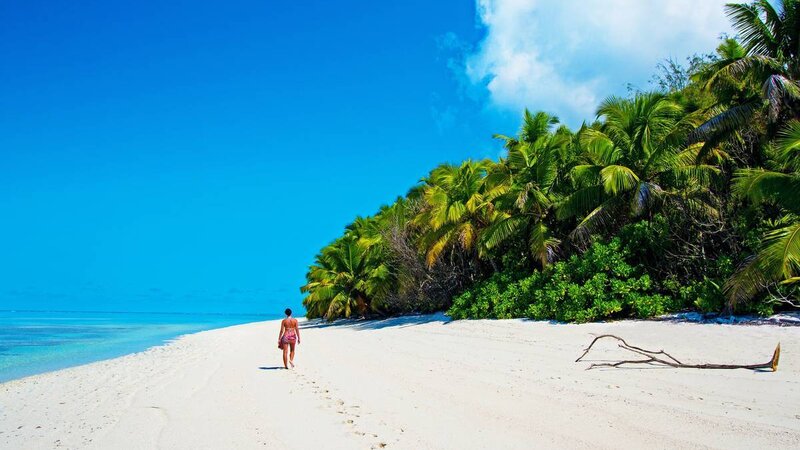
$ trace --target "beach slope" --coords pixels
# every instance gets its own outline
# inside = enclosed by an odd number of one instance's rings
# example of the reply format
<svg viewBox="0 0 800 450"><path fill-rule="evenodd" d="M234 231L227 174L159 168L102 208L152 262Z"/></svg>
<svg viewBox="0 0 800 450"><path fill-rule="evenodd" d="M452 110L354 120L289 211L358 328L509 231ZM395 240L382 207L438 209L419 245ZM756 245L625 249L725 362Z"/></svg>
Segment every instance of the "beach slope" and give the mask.
<svg viewBox="0 0 800 450"><path fill-rule="evenodd" d="M800 327L742 326L633 321L579 325L563 325L516 320L447 322L441 314L376 321L330 324L305 322L295 371L283 370L276 344L278 322L253 323L185 336L173 343L128 356L0 384L0 448L17 449L73 448L122 449L359 449L606 448L800 448ZM641 347L662 349L687 362L760 362L768 360L780 340L783 356L778 372L648 368L586 369L589 363L574 363L594 334L614 333ZM631 358L610 342L599 345L587 360Z"/></svg>

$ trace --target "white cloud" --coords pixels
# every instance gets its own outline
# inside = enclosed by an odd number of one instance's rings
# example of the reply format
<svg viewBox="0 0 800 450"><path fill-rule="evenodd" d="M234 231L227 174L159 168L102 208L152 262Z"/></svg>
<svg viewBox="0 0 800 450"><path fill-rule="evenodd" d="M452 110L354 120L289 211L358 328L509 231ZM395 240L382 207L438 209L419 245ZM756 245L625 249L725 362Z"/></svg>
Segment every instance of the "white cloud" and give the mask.
<svg viewBox="0 0 800 450"><path fill-rule="evenodd" d="M486 86L492 105L503 109L520 110L525 107L556 113L571 125L592 117L599 100L609 95L623 93L628 82L645 87L658 62L669 57L683 61L691 54L712 52L718 43L719 34L731 31L722 7L727 0L477 0L478 19L486 31L486 36L466 59L464 70L471 83Z"/></svg>

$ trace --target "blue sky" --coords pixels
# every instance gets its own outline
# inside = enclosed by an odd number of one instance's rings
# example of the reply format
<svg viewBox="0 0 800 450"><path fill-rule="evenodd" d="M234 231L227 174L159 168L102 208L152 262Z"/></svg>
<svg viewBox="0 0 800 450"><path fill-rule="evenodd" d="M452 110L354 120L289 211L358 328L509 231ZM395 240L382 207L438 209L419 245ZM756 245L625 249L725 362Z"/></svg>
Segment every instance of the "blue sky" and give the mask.
<svg viewBox="0 0 800 450"><path fill-rule="evenodd" d="M401 195L437 163L498 156L500 149L491 134L515 132L522 107L552 111L574 126L591 117L594 103L611 93L625 93L626 82L646 86L656 61L669 56L681 59L696 51L710 51L726 26L720 2L710 1L687 14L690 2L597 2L556 4L542 1L254 2L46 2L33 0L0 3L0 165L0 309L47 309L274 313L285 305L299 307L305 270L318 249L337 236L353 216L369 214ZM669 28L669 22L690 24Z"/></svg>

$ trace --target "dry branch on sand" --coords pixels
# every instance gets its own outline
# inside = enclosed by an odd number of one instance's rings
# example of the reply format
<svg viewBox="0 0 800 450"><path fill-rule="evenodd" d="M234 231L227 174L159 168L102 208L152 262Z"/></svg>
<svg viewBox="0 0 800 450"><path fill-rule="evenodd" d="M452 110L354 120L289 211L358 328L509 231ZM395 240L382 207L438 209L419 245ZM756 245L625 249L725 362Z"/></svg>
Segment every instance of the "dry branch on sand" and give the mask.
<svg viewBox="0 0 800 450"><path fill-rule="evenodd" d="M658 365L676 368L717 369L748 369L752 370L763 369L771 369L773 372L777 370L780 354L780 343L776 346L771 360L767 362L759 364L687 364L680 361L663 350L656 351L648 350L628 344L625 340L617 336L609 334L603 334L595 337L579 358L575 362L581 361L589 352L597 341L604 338L611 338L619 341L618 347L645 357L643 359L629 360L622 360L611 363L593 363L587 369L599 367L618 367L628 364L632 365L637 364Z"/></svg>

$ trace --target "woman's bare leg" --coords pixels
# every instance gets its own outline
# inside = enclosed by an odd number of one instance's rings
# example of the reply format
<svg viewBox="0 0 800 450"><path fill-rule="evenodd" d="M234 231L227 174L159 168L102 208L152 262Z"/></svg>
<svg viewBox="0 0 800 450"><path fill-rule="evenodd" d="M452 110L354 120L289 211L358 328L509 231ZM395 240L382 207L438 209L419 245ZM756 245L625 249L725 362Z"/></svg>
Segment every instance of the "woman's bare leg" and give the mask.
<svg viewBox="0 0 800 450"><path fill-rule="evenodd" d="M294 367L294 365L293 361L295 354L295 345L296 344L292 343L290 345L290 353L289 362L292 367L293 369Z"/></svg>
<svg viewBox="0 0 800 450"><path fill-rule="evenodd" d="M288 345L284 344L283 351L283 361L285 369L289 369L287 359L289 351Z"/></svg>

